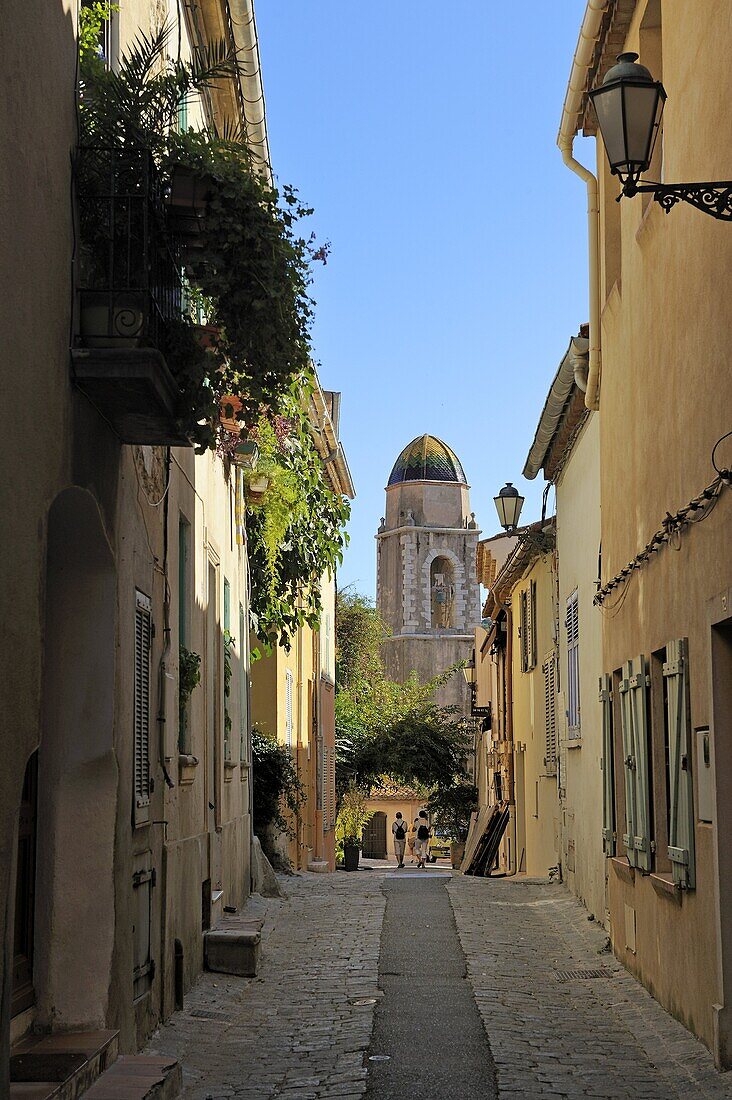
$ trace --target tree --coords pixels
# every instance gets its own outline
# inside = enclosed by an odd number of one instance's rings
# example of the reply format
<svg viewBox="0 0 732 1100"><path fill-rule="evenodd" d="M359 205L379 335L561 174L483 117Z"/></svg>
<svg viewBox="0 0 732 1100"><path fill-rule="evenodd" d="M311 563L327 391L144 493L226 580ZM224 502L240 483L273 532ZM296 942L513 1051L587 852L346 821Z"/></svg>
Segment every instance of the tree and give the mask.
<svg viewBox="0 0 732 1100"><path fill-rule="evenodd" d="M434 700L435 691L455 673L458 666L448 669L423 684L414 672L403 684L385 678L379 645L387 635L382 619L370 600L349 589L339 593L337 608L337 668L336 687L337 791L340 798L351 783L367 790L386 775L398 782L432 789L437 786L448 787L463 771L463 760L470 746L471 739L463 717L453 708L439 707Z"/></svg>
<svg viewBox="0 0 732 1100"><path fill-rule="evenodd" d="M445 830L454 841L465 842L469 830L471 814L478 808L478 790L474 785L460 781L445 787L438 787L429 798L427 806L438 827Z"/></svg>

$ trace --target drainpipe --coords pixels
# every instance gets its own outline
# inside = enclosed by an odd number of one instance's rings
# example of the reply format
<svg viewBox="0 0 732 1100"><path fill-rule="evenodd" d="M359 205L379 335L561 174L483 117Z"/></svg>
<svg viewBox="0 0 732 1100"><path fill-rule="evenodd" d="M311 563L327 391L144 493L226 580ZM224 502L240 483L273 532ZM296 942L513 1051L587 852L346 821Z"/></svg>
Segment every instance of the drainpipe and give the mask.
<svg viewBox="0 0 732 1100"><path fill-rule="evenodd" d="M585 90L587 73L593 59L595 46L599 37L603 16L609 5L609 0L588 0L570 75L557 142L565 164L585 181L587 189L588 215L589 277L589 357L585 399L587 409L595 410L599 409L599 391L601 358L599 304L599 207L597 178L573 157L573 145Z"/></svg>

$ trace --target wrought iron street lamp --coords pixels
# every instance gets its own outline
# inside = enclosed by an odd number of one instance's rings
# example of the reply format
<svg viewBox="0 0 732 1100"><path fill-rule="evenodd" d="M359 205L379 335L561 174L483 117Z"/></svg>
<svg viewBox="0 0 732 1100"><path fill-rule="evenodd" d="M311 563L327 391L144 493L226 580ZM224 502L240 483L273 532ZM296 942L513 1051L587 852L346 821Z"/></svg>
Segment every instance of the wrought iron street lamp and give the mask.
<svg viewBox="0 0 732 1100"><path fill-rule="evenodd" d="M508 532L514 531L516 529L525 497L520 496L517 489L511 483L507 483L500 491L498 496L494 497L494 501L501 526Z"/></svg>
<svg viewBox="0 0 732 1100"><path fill-rule="evenodd" d="M662 83L654 80L648 69L637 62L637 53L623 53L618 56L617 64L608 71L601 86L590 93L612 173L618 176L622 185L622 196L632 197L639 193L650 193L667 213L681 200L718 219L732 221L732 182L669 184L640 181L641 175L649 169L659 131L666 95Z"/></svg>

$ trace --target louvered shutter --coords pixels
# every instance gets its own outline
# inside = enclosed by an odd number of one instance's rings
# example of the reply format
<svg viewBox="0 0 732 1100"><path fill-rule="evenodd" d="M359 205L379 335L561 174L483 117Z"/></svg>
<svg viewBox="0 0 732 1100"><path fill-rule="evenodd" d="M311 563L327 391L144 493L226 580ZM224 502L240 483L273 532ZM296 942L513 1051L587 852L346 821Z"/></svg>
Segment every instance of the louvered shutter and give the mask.
<svg viewBox="0 0 732 1100"><path fill-rule="evenodd" d="M623 764L625 799L625 830L623 838L628 860L632 867L636 865L636 858L634 841L636 813L635 808L636 797L632 715L630 705L630 676L633 662L628 662L623 666L622 675L619 687L620 695L621 724L623 748Z"/></svg>
<svg viewBox="0 0 732 1100"><path fill-rule="evenodd" d="M567 713L569 737L576 740L580 735L580 695L579 672L579 630L578 595L576 591L567 601L565 623L567 642Z"/></svg>
<svg viewBox="0 0 732 1100"><path fill-rule="evenodd" d="M667 725L669 752L669 841L668 854L671 862L674 882L683 888L695 888L694 845L694 823L687 666L687 639L668 642L663 672L666 684Z"/></svg>
<svg viewBox="0 0 732 1100"><path fill-rule="evenodd" d="M134 653L134 698L133 709L134 731L134 776L133 780L134 816L135 825L147 824L150 819L150 772L149 749L150 681L151 641L152 637L151 601L146 595L136 590Z"/></svg>
<svg viewBox="0 0 732 1100"><path fill-rule="evenodd" d="M536 666L538 658L537 633L536 612L536 582L531 580L528 597L528 619L527 628L528 639L527 643L528 647L528 668L531 669Z"/></svg>
<svg viewBox="0 0 732 1100"><path fill-rule="evenodd" d="M285 716L286 722L286 744L291 748L293 744L293 673L288 669L285 674L286 684Z"/></svg>
<svg viewBox="0 0 732 1100"><path fill-rule="evenodd" d="M628 831L625 840L630 862L644 871L651 871L652 858L650 828L650 814L647 687L649 682L646 658L642 655L626 664L621 687L626 786L626 806L628 802L628 788L632 790L632 819L628 817ZM630 859L631 847L635 854L634 861Z"/></svg>
<svg viewBox="0 0 732 1100"><path fill-rule="evenodd" d="M557 758L556 702L556 688L555 659L553 656L542 665L544 680L545 708L545 756L544 761L547 771L551 774L556 774Z"/></svg>
<svg viewBox="0 0 732 1100"><path fill-rule="evenodd" d="M615 810L614 787L614 760L611 676L603 675L600 679L600 701L602 709L602 742L603 794L603 849L606 856L613 856L615 852Z"/></svg>
<svg viewBox="0 0 732 1100"><path fill-rule="evenodd" d="M239 626L240 646L239 689L240 712L239 716L240 734L240 762L247 762L247 725L248 709L247 702L248 680L245 656L245 617L243 605L239 603Z"/></svg>
<svg viewBox="0 0 732 1100"><path fill-rule="evenodd" d="M520 594L519 599L519 622L520 636L521 671L526 672L529 667L529 627L528 594L524 589Z"/></svg>

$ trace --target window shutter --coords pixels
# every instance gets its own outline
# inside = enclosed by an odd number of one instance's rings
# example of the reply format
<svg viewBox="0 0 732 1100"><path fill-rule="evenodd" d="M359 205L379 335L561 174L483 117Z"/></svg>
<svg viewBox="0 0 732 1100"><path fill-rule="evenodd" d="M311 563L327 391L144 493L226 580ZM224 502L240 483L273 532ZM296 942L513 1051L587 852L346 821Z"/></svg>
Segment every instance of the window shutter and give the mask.
<svg viewBox="0 0 732 1100"><path fill-rule="evenodd" d="M556 697L555 657L553 656L546 661L542 667L544 678L545 710L545 754L544 763L547 770L550 774L555 774L557 765Z"/></svg>
<svg viewBox="0 0 732 1100"><path fill-rule="evenodd" d="M286 684L286 744L291 748L293 744L293 676L292 671L288 669L285 674Z"/></svg>
<svg viewBox="0 0 732 1100"><path fill-rule="evenodd" d="M240 725L240 762L247 762L247 720L248 714L247 697L248 687L245 654L245 618L243 605L239 604L240 665L240 689L239 693L240 705L239 721Z"/></svg>
<svg viewBox="0 0 732 1100"><path fill-rule="evenodd" d="M567 712L569 737L573 739L580 737L580 694L579 671L579 630L578 595L576 591L567 601L565 622L567 641Z"/></svg>
<svg viewBox="0 0 732 1100"><path fill-rule="evenodd" d="M651 863L647 700L646 689L649 683L646 658L642 655L624 665L621 687L621 707L623 734L627 832L624 836L629 862L642 870L651 871Z"/></svg>
<svg viewBox="0 0 732 1100"><path fill-rule="evenodd" d="M525 590L520 593L519 602L519 618L520 640L521 672L527 671L529 667L528 630L527 592Z"/></svg>
<svg viewBox="0 0 732 1100"><path fill-rule="evenodd" d="M134 775L133 779L134 825L148 824L150 817L150 773L149 750L150 674L152 627L151 613L152 609L150 598L136 590L134 654Z"/></svg>
<svg viewBox="0 0 732 1100"><path fill-rule="evenodd" d="M527 642L528 648L528 668L531 669L536 666L538 658L536 611L536 582L531 580L528 596L528 628L527 632L528 636Z"/></svg>
<svg viewBox="0 0 732 1100"><path fill-rule="evenodd" d="M606 856L613 856L615 852L615 810L614 787L614 764L611 677L607 674L600 677L600 700L602 708L602 745L603 789L603 849Z"/></svg>
<svg viewBox="0 0 732 1100"><path fill-rule="evenodd" d="M668 853L672 866L674 883L686 889L695 887L694 846L694 824L687 667L687 643L685 639L668 642L663 672L666 683L667 728L669 749L669 842Z"/></svg>

